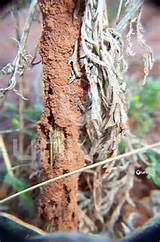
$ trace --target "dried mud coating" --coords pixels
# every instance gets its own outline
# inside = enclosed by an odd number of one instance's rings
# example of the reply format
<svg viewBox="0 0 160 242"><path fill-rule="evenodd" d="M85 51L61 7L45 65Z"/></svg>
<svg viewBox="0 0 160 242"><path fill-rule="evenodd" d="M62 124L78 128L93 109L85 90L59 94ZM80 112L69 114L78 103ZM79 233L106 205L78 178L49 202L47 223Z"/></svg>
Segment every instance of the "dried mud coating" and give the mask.
<svg viewBox="0 0 160 242"><path fill-rule="evenodd" d="M79 122L81 115L81 111L79 108L79 103L83 101L84 90L81 84L81 80L76 80L73 84L68 84L71 74L71 68L68 62L69 57L72 55L75 42L78 39L81 25L81 16L73 20L73 16L72 11L75 6L72 0L68 1L58 0L51 1L47 0L40 0L40 6L43 17L43 31L41 40L40 51L43 63L44 101L44 112L41 120L38 124L38 128L40 139L39 143L41 152L41 156L43 163L43 180L58 176L81 167L84 165L84 158L78 143L79 135ZM69 178L54 183L42 188L39 201L39 213L44 222L48 225L48 230L53 231L58 230L69 231L77 229L77 203L78 181L78 176L76 175ZM51 159L52 153L52 146L46 142L52 139L54 143L57 137L57 133L60 134L61 139L60 150ZM52 130L57 129L56 133Z"/></svg>

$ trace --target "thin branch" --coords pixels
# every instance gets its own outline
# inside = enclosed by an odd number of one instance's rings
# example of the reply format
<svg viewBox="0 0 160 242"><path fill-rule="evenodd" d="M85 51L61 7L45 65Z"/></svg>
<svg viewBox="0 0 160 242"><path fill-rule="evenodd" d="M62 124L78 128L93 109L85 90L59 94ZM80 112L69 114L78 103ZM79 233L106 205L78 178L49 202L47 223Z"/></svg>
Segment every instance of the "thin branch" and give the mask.
<svg viewBox="0 0 160 242"><path fill-rule="evenodd" d="M2 135L0 135L0 149L2 153L3 158L6 166L7 171L10 176L14 176L12 168L11 161L8 154L6 146L3 139Z"/></svg>
<svg viewBox="0 0 160 242"><path fill-rule="evenodd" d="M118 21L119 21L122 8L123 4L123 0L120 0L118 9L116 19L116 21L114 22L118 23Z"/></svg>
<svg viewBox="0 0 160 242"><path fill-rule="evenodd" d="M20 192L18 192L4 199L0 200L0 204L2 204L8 201L25 193L41 187L57 181L68 177L88 170L91 169L95 168L99 166L105 165L105 164L110 162L114 160L117 160L131 156L135 154L137 154L141 152L145 152L150 149L152 149L156 147L160 146L160 142L159 142L137 149L133 150L124 154L119 155L115 157L112 157L110 158L87 166L73 171L57 177L55 177L32 186Z"/></svg>
<svg viewBox="0 0 160 242"><path fill-rule="evenodd" d="M21 156L23 155L24 149L24 104L25 106L24 100L25 99L21 98L19 100L19 110L20 124L19 141L19 151ZM15 19L16 27L16 39L17 39L19 43L20 41L20 25L18 11L17 6L18 5L14 4L13 15ZM23 83L24 81L24 74L22 74L19 79L19 92L23 97L24 87ZM17 46L18 48L18 45ZM18 52L18 49L17 50Z"/></svg>
<svg viewBox="0 0 160 242"><path fill-rule="evenodd" d="M20 125L19 140L19 147L20 155L23 155L24 149L24 112L25 104L23 99L21 97L19 100L19 113ZM24 75L22 75L19 82L19 91L23 96L24 89L23 84L24 78L23 80Z"/></svg>
<svg viewBox="0 0 160 242"><path fill-rule="evenodd" d="M12 129L4 130L0 130L0 135L4 134L8 134L16 132L19 132L20 130L20 128L16 128L18 129ZM34 124L30 125L29 125L25 127L25 129L30 128L34 128L37 126Z"/></svg>
<svg viewBox="0 0 160 242"><path fill-rule="evenodd" d="M19 74L19 69L21 69L20 66L21 68L22 57L24 57L26 43L28 38L29 32L32 22L36 8L38 0L32 0L31 5L30 3L29 13L25 23L24 29L21 37L17 54L14 60L12 66L13 64L13 72L11 78L9 79L9 83L8 87L4 88L1 88L0 91L2 94L2 96L8 91L14 90L17 83L17 74Z"/></svg>

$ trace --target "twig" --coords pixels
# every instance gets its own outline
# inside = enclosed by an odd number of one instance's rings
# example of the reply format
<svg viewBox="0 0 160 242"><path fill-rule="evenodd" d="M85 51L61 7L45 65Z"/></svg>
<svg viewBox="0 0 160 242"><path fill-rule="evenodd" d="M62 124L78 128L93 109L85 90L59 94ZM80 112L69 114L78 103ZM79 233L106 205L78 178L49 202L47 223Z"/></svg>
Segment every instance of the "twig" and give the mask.
<svg viewBox="0 0 160 242"><path fill-rule="evenodd" d="M120 16L123 4L123 0L120 0L118 10L117 12L116 21L115 20L116 24L117 24L120 18Z"/></svg>
<svg viewBox="0 0 160 242"><path fill-rule="evenodd" d="M24 150L24 106L25 104L23 99L21 97L19 100L19 109L20 125L19 140L19 148L20 154L22 157ZM24 75L23 74L20 78L19 87L19 91L23 96L23 79Z"/></svg>
<svg viewBox="0 0 160 242"><path fill-rule="evenodd" d="M2 153L2 157L3 156L7 171L10 176L14 176L12 168L11 161L8 155L6 147L3 139L2 135L0 135L0 149Z"/></svg>
<svg viewBox="0 0 160 242"><path fill-rule="evenodd" d="M133 150L124 154L116 156L116 157L109 158L105 160L87 166L70 172L60 176L52 178L46 181L44 181L35 185L32 186L20 192L18 192L8 197L1 200L0 199L0 204L4 204L3 203L21 195L25 193L41 187L57 181L68 177L88 170L91 169L95 168L99 166L105 165L105 164L110 162L114 160L117 160L128 157L135 154L142 152L146 152L147 150L152 149L158 146L160 146L160 142L159 142L137 149Z"/></svg>
<svg viewBox="0 0 160 242"><path fill-rule="evenodd" d="M16 128L18 129L12 129L4 130L0 130L0 135L5 134L9 134L15 132L19 132L20 130L20 128ZM31 125L29 125L24 128L28 129L26 128L33 128L37 126L34 124Z"/></svg>
<svg viewBox="0 0 160 242"><path fill-rule="evenodd" d="M20 124L19 141L19 149L21 157L23 155L24 143L24 100L25 99L21 98L19 100L19 110ZM16 38L18 41L19 43L20 39L20 28L19 17L16 3L15 6L13 10L13 15L15 19L16 27ZM24 86L23 88L24 74L22 74L19 79L19 92L23 97ZM17 50L18 52L18 49Z"/></svg>
<svg viewBox="0 0 160 242"><path fill-rule="evenodd" d="M72 70L71 68L71 77L69 81L69 85L70 84L75 80L78 78L80 78L81 74L79 72L77 64L78 63L77 59L78 55L77 56L78 50L78 41L76 41L73 53L71 57L70 57L68 62L71 66Z"/></svg>
<svg viewBox="0 0 160 242"><path fill-rule="evenodd" d="M17 54L13 62L13 72L11 78L9 79L9 83L8 87L4 88L1 88L0 91L2 94L3 95L7 92L13 90L13 92L17 83L17 74L19 73L19 69L21 65L22 59L22 58L24 55L26 42L29 34L29 32L36 8L38 0L32 0L31 5L30 3L29 13L26 20L23 32L21 37Z"/></svg>

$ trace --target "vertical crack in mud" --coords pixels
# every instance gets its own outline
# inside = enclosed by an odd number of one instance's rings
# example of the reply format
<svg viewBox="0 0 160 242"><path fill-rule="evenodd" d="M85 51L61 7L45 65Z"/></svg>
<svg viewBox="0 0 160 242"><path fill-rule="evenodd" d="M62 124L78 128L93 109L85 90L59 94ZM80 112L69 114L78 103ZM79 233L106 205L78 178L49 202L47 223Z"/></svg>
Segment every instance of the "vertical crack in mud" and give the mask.
<svg viewBox="0 0 160 242"><path fill-rule="evenodd" d="M81 114L78 103L83 102L84 96L84 91L80 80L76 80L73 84L68 84L69 82L71 70L68 61L69 57L72 55L75 42L79 37L81 22L80 18L74 19L73 18L72 10L74 9L74 1L54 0L56 1L41 0L40 5L43 17L43 31L41 41L40 52L43 64L44 100L44 111L41 120L38 124L39 138L39 144L41 152L41 157L43 164L43 179L47 180L52 177L58 176L76 169L84 165L84 158L78 142L79 138L79 121L81 117ZM48 227L49 231L61 230L66 231L75 230L77 227L77 203L78 181L78 175L76 175L53 184L51 184L41 190L39 206L39 214ZM55 137L58 137L58 141L55 145ZM53 157L52 154L52 150L55 150ZM48 141L53 141L53 143Z"/></svg>

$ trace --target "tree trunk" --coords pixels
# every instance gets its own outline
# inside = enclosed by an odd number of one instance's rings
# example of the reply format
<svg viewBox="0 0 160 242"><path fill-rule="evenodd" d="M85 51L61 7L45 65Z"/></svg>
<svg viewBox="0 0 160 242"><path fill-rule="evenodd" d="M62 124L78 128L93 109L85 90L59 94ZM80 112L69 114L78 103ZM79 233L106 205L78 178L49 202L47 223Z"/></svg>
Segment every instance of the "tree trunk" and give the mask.
<svg viewBox="0 0 160 242"><path fill-rule="evenodd" d="M71 68L68 62L69 58L73 53L73 48L80 35L81 17L75 19L73 16L73 11L75 7L75 4L73 0L63 1L65 0L40 0L40 6L43 17L43 31L40 46L40 53L42 58L43 66L44 103L44 111L41 120L38 124L39 135L40 139L39 143L41 152L41 157L43 164L43 179L46 180L50 178L58 176L77 169L84 165L84 158L78 142L79 138L79 130L80 128L79 121L81 117L81 111L79 108L79 103L83 103L84 97L84 89L81 80L77 80L69 85L69 81L71 76ZM55 231L59 230L68 231L77 229L77 204L78 182L78 175L73 176L42 188L40 195L39 214L47 226L49 231Z"/></svg>

